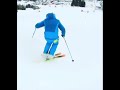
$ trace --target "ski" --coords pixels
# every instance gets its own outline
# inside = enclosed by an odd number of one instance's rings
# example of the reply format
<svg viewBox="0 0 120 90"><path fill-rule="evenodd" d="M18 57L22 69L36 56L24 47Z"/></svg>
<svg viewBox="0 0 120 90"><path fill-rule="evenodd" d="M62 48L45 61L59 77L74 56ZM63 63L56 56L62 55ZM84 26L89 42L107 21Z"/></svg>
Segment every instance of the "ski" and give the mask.
<svg viewBox="0 0 120 90"><path fill-rule="evenodd" d="M56 53L55 56L63 54L59 52L60 53Z"/></svg>
<svg viewBox="0 0 120 90"><path fill-rule="evenodd" d="M54 56L54 58L58 58L65 57L65 54L58 54Z"/></svg>
<svg viewBox="0 0 120 90"><path fill-rule="evenodd" d="M64 54L60 52L58 53L56 53L53 58L44 58L48 56L44 56L44 54L41 54L41 55L43 59L43 61L50 61L54 60L58 58L62 58L65 57L65 54Z"/></svg>
<svg viewBox="0 0 120 90"><path fill-rule="evenodd" d="M46 61L51 60L58 58L66 57L65 56L65 54L59 53L57 53L57 55L56 53L54 57L50 59L46 59Z"/></svg>

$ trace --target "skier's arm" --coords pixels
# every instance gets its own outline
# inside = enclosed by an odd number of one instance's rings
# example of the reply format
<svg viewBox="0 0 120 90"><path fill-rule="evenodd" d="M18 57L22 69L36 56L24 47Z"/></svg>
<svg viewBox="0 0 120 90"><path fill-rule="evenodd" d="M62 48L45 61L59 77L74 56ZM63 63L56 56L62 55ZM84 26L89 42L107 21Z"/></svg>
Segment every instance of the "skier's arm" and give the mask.
<svg viewBox="0 0 120 90"><path fill-rule="evenodd" d="M38 23L34 26L37 28L43 27L44 25L44 21Z"/></svg>
<svg viewBox="0 0 120 90"><path fill-rule="evenodd" d="M58 27L62 32L62 35L60 36L65 37L65 28L64 27L61 23L60 21Z"/></svg>

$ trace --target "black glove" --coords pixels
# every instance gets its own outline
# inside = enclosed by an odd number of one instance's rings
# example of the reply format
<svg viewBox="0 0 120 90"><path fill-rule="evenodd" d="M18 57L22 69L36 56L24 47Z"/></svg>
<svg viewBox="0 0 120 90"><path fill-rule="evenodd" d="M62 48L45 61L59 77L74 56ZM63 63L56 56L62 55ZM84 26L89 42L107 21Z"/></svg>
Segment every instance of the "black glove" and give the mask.
<svg viewBox="0 0 120 90"><path fill-rule="evenodd" d="M60 35L63 37L65 37L65 35Z"/></svg>

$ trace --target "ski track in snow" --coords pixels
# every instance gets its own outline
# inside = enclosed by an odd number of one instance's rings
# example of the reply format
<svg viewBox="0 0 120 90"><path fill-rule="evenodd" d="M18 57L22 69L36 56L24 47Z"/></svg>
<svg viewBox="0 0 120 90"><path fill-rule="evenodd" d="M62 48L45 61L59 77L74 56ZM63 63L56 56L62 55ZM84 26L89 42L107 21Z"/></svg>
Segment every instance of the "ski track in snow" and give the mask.
<svg viewBox="0 0 120 90"><path fill-rule="evenodd" d="M103 58L102 54L103 46L102 48L103 42L103 28L102 30L103 24L103 17L103 13L101 10L97 10L94 12L90 9L89 8L89 13L83 12L81 12L81 8L79 7L69 7L71 6L57 7L41 6L40 12L37 10L28 9L24 11L20 10L17 13L17 90L102 90L102 81L103 77L102 76L103 72L102 69L103 65L102 58ZM44 38L44 28L37 29L33 38L32 37L33 33L35 29L35 24L39 22L45 18L47 13L50 13L48 12L52 12L56 14L56 18L58 18L65 27L66 31L66 36L65 38L66 40L72 55L74 62L72 62L71 58L68 51L67 47L62 37L60 36L59 44L56 53L59 52L66 54L66 57L54 60L55 61L47 62L40 61L42 60L41 55L44 49L46 42ZM59 35L61 35L61 31L59 29Z"/></svg>

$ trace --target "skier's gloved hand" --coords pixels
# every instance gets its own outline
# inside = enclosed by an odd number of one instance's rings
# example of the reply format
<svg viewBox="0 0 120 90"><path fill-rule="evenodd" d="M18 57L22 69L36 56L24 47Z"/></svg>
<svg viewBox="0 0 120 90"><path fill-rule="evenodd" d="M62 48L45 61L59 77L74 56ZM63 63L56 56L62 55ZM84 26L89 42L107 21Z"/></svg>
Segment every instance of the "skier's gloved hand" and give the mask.
<svg viewBox="0 0 120 90"><path fill-rule="evenodd" d="M35 28L40 28L40 24L38 22L35 26Z"/></svg>
<svg viewBox="0 0 120 90"><path fill-rule="evenodd" d="M35 28L38 28L38 24L37 25L36 23Z"/></svg>
<svg viewBox="0 0 120 90"><path fill-rule="evenodd" d="M65 37L65 35L60 35L63 37Z"/></svg>

